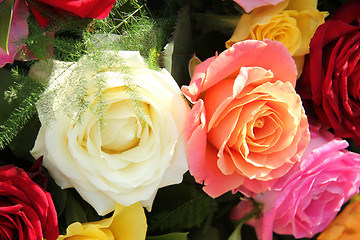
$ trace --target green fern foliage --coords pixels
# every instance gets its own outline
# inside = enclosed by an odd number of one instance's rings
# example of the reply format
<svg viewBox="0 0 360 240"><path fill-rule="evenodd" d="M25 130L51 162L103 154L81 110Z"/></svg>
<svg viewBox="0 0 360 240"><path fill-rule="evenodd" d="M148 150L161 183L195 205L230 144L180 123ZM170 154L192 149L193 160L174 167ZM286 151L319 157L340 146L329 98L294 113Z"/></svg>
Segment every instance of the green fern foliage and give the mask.
<svg viewBox="0 0 360 240"><path fill-rule="evenodd" d="M16 135L29 118L36 114L35 101L39 116L46 124L50 124L55 118L55 112L58 108L62 110L66 116L76 121L81 121L86 112L91 111L100 116L100 126L104 123L107 104L104 95L105 81L102 77L98 77L96 73L114 67L125 76L128 70L122 60L115 56L111 58L102 56L102 51L107 50L117 51L122 50L134 50L140 52L150 68L159 69L159 57L173 23L172 19L154 19L149 17L147 6L139 0L119 0L107 18L101 20L81 19L71 16L67 18L54 18L52 23L45 28L40 28L32 16L27 20L31 31L26 43L33 54L43 61L36 64L37 72L42 73L43 77L31 76L37 81L31 80L25 75L17 74L17 84L13 84L5 93L9 102L14 100L15 109L7 119L0 123L0 136L1 148L8 144ZM126 88L134 107L141 119L148 122L135 87L130 78L125 80ZM52 72L54 65L60 63L49 59L49 53L53 54L52 58L62 61L61 72ZM87 98L90 87L94 92L95 100ZM62 77L57 78L54 74L60 76L70 71L64 82ZM29 52L22 52L24 59ZM116 40L108 40L114 38L116 35ZM52 82L47 82L50 77ZM30 68L26 66L26 71Z"/></svg>
<svg viewBox="0 0 360 240"><path fill-rule="evenodd" d="M108 55L104 57L101 51L108 50L114 51L127 50L139 51L151 68L158 69L159 63L158 58L164 44L166 26L171 24L169 20L165 19L158 20L150 19L147 15L147 9L145 5L135 0L123 0L117 2L110 14L108 18L101 20L96 19L92 21L84 28L80 32L75 26L65 27L58 31L54 39L54 50L55 58L69 63L63 63L62 71L56 73L52 73L51 81L45 91L38 103L38 107L40 111L40 118L44 120L47 124L52 122L55 117L54 111L58 105L67 116L75 121L81 121L84 113L91 110L96 114L100 116L100 123L103 125L106 108L103 91L104 90L105 80L97 76L97 72L112 68L126 76L128 72L126 65L116 54L112 57ZM126 88L134 107L141 119L147 122L146 115L140 104L141 100L136 91L136 86L132 83L131 78L125 78ZM89 102L87 95L90 87L96 90L96 106ZM43 63L39 70L47 73L53 66L54 62ZM61 75L66 74L65 82ZM58 76L61 80L57 81Z"/></svg>
<svg viewBox="0 0 360 240"><path fill-rule="evenodd" d="M16 136L23 127L37 112L35 104L44 89L43 85L32 80L31 78L22 76L20 73L14 70L13 76L15 83L10 86L8 90L4 92L4 100L9 103L16 102L17 106L7 118L2 122L0 122L0 149L2 149L10 143Z"/></svg>

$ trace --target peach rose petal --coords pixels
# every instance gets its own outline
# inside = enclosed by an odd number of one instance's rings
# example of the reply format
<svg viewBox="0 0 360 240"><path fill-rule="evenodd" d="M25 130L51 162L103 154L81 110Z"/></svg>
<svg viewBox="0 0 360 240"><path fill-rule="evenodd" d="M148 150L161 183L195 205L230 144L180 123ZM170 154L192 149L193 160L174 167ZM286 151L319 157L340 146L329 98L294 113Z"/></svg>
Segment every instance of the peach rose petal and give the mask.
<svg viewBox="0 0 360 240"><path fill-rule="evenodd" d="M200 100L194 106L190 113L189 119L199 119L195 116L200 116L201 122L196 121L187 123L193 128L192 134L188 137L187 152L191 152L193 154L188 155L189 161L189 169L191 173L195 178L197 182L204 182L210 185L203 188L210 196L215 197L219 196L225 192L218 190L224 187L231 189L236 188L239 183L243 181L243 177L237 174L225 175L218 169L217 162L218 158L216 157L217 153L214 154L215 148L211 144L207 144L206 133L204 128L205 120L205 112L202 100ZM219 176L222 180L219 181ZM221 184L221 188L218 188Z"/></svg>
<svg viewBox="0 0 360 240"><path fill-rule="evenodd" d="M246 143L249 143L249 132L247 126L245 125L238 124L233 132L232 136L229 142L228 141L228 145L240 151L241 147L244 143L245 141L245 137L247 138ZM239 120L238 122L242 123L246 122L245 123L254 121L254 112L263 106L264 106L264 102L262 101L256 101L242 107L241 115L240 113L239 116ZM250 146L248 145L249 148L251 148L251 144ZM238 135L242 136L244 137L238 137L240 136ZM243 134L241 133L245 133L245 135Z"/></svg>
<svg viewBox="0 0 360 240"><path fill-rule="evenodd" d="M248 157L244 159L240 159L243 161L236 161L237 165L236 164L239 173L240 173L246 177L246 179L253 179L262 177L264 175L268 175L271 170L272 169L268 169L261 167L256 166L253 162L249 156L246 156ZM236 155L239 154L234 151L232 156L234 160L235 158L236 160ZM263 156L258 156L261 157L265 157Z"/></svg>
<svg viewBox="0 0 360 240"><path fill-rule="evenodd" d="M276 79L283 81L283 82L288 81L295 87L297 72L296 66L291 58L289 60L290 55L283 44L279 42L267 40L263 41L251 40L246 40L235 45L223 52L218 56L214 56L199 64L195 68L194 74L189 86L183 86L182 91L189 100L194 103L202 92L224 79L235 74L236 77L239 73L239 66L250 67L260 67L266 69L270 69Z"/></svg>
<svg viewBox="0 0 360 240"><path fill-rule="evenodd" d="M216 149L215 149L209 144L206 149L206 166L203 165L199 168L203 168L204 174L206 171L206 176L203 180L205 185L203 189L207 194L214 198L219 196L224 193L223 189L233 189L235 188L244 181L244 177L240 175L235 173L230 175L224 175L219 169L217 165ZM191 163L188 168L191 169Z"/></svg>
<svg viewBox="0 0 360 240"><path fill-rule="evenodd" d="M225 144L224 149L225 150L220 150L218 153L219 159L218 157L217 164L217 165L220 171L225 175L230 175L236 173L238 173L238 169L237 168L234 164L233 156L231 155L229 150L227 146Z"/></svg>
<svg viewBox="0 0 360 240"><path fill-rule="evenodd" d="M224 80L216 85L216 87L212 89L210 88L207 92L204 98L204 102L207 114L207 118L209 122L208 125L207 129L209 129L217 126L220 118L219 116L224 110L232 101L234 99L233 94L233 80Z"/></svg>
<svg viewBox="0 0 360 240"><path fill-rule="evenodd" d="M195 178L198 182L209 176L204 170L202 166L206 164L206 146L207 138L205 128L205 112L203 100L199 100L193 107L188 117L188 121L185 128L185 135L188 140L187 147L187 152L192 154L187 155L189 159L188 161L191 166L190 170Z"/></svg>
<svg viewBox="0 0 360 240"><path fill-rule="evenodd" d="M241 111L241 107L240 107L233 109L225 114L227 115L223 117L221 123L220 121L220 126L216 127L214 127L210 130L208 134L208 138L209 142L213 144L218 149L222 148L224 144L228 142L231 136L231 135L235 128L239 119L239 115Z"/></svg>
<svg viewBox="0 0 360 240"><path fill-rule="evenodd" d="M274 76L271 71L267 71L261 68L257 67L241 67L239 74L236 78L235 81L230 79L221 81L213 88L209 88L204 98L205 104L207 111L207 116L212 116L211 119L209 117L209 129L216 126L222 118L219 116L222 112L229 111L224 109L228 109L233 108L228 104L232 104L235 98L240 98L239 94L244 94L247 92L244 88L248 85L256 84L255 85L270 81L272 80Z"/></svg>
<svg viewBox="0 0 360 240"><path fill-rule="evenodd" d="M201 90L203 86L204 80L206 76L205 74L206 70L213 61L215 60L216 56L215 56L206 60L200 64L196 65L191 82L191 83L193 83L188 86L183 86L181 89L184 94L188 99L190 102L195 103Z"/></svg>
<svg viewBox="0 0 360 240"><path fill-rule="evenodd" d="M218 163L219 168L224 174L228 175L232 174L235 170L235 167L233 161L226 161L222 155L223 151L227 148L227 143L238 121L239 109L237 109L228 114L228 115L224 120L222 123L223 128L214 129L213 134L209 134L208 138L210 142L214 142L221 145L220 146L218 156L220 157ZM221 142L216 142L219 141Z"/></svg>
<svg viewBox="0 0 360 240"><path fill-rule="evenodd" d="M266 69L271 69L275 79L278 79L284 81L289 81L294 87L296 82L297 72L296 67L293 61L289 59L290 54L282 43L268 40L262 41L254 41L250 40L248 41L244 41L232 46L228 50L221 53L209 66L207 70L206 77L202 90L204 91L215 84L238 70L239 66L250 67L260 67Z"/></svg>
<svg viewBox="0 0 360 240"><path fill-rule="evenodd" d="M272 97L266 97L264 99L273 101L283 99L282 103L274 101L272 109L266 106L264 111L268 111L267 115L271 114L281 116L293 116L287 112L289 107L291 110L299 108L299 97L295 94L291 85L278 82L269 86L270 83L261 85L249 93L245 97L246 101L242 104L239 103L242 99L238 101L234 100L225 108L228 110L223 109L226 104L234 98L232 94L236 91L231 91L233 85L231 80L226 80L219 83L213 88L208 89L207 93L204 99L208 117L212 116L208 128L212 130L208 134L208 139L213 145L219 149L219 167L223 173L228 175L234 173L234 163L242 173L250 171L248 177L253 179L255 175L265 177L271 170L279 167L285 163L277 159L283 159L289 154L294 155L298 149L297 146L289 143L296 134L294 130L301 120L297 119L290 120L284 123L278 122L280 118L272 117L274 123L270 126L281 125L281 131L275 135L271 135L268 140L268 144L262 148L267 149L272 149L272 153L264 149L265 153L257 154L252 151L252 155L248 155L249 150L249 146L245 147L246 152L242 152L240 148L242 142L249 143L244 139L237 143L238 150L243 153L243 157L239 160L233 163L226 162L226 158L221 155L227 144L233 145L239 139L240 129L236 129L237 122L243 123L250 122L253 118L258 119L253 115L260 111L265 102L258 99L251 99L260 95L256 92L262 93L271 90ZM294 103L294 106L284 106L289 98L295 97L296 98L288 102ZM245 68L249 71L248 75L252 75L251 72L260 70L253 68ZM251 166L265 167L263 173L260 173L258 168ZM237 154L228 152L235 159L239 159L239 156L235 157ZM241 165L243 161L248 161L250 164ZM268 157L264 154L267 152L272 154ZM291 93L288 95L284 95L284 91ZM217 122L212 126L212 120ZM235 131L232 138L230 133ZM273 114L274 109L279 111ZM269 159L275 159L269 163ZM268 148L269 144L273 148ZM216 128L220 123L220 127ZM254 173L258 170L258 174ZM301 109L298 109L299 114Z"/></svg>

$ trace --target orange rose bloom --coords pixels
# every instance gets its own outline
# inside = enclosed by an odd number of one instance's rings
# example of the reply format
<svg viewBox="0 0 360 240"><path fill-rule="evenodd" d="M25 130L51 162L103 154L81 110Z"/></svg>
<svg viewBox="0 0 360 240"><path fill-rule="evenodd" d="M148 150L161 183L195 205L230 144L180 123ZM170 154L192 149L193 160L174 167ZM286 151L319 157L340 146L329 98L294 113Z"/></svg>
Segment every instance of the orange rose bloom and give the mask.
<svg viewBox="0 0 360 240"><path fill-rule="evenodd" d="M257 193L269 190L277 179L285 174L301 157L303 152L309 141L309 135L307 119L299 96L294 89L297 73L294 61L283 44L275 41L266 41L248 40L235 44L230 48L219 55L208 59L195 67L195 71L189 86L183 86L182 90L185 95L194 105L188 118L186 130L186 135L188 142L187 151L190 173L195 177L196 181L205 185L204 189L211 197L216 197L230 190L241 191L245 194Z"/></svg>

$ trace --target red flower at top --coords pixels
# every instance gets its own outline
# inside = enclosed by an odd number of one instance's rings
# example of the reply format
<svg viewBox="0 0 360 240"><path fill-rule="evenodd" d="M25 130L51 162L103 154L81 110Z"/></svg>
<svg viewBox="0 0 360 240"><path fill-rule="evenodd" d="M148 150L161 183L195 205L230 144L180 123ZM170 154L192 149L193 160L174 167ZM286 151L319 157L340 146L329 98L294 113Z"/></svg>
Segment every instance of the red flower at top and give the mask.
<svg viewBox="0 0 360 240"><path fill-rule="evenodd" d="M64 14L67 15L74 15L79 16L83 18L90 18L103 19L107 17L114 4L117 0L50 0L30 0L29 3L30 8L40 26L45 27L51 22L52 13L54 12L60 15Z"/></svg>

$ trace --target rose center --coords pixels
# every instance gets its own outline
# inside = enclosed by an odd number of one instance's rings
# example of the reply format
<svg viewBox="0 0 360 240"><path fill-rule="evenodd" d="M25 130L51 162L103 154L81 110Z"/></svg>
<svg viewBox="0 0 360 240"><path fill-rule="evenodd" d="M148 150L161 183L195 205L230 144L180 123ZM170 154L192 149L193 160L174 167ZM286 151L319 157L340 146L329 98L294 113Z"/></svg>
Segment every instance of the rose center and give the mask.
<svg viewBox="0 0 360 240"><path fill-rule="evenodd" d="M103 131L101 133L102 151L113 154L116 153L120 153L136 146L139 144L140 139L142 131L142 125L137 115L134 111L133 106L128 103L120 102L122 103L117 103L109 109L107 117Z"/></svg>
<svg viewBox="0 0 360 240"><path fill-rule="evenodd" d="M254 124L254 127L258 128L262 128L264 125L264 119L262 118L258 119L257 118Z"/></svg>
<svg viewBox="0 0 360 240"><path fill-rule="evenodd" d="M278 14L272 17L270 21L266 23L258 23L251 27L250 32L250 38L253 39L263 40L268 39L279 41L283 43L289 50L292 55L300 45L300 40L301 33L297 26L297 23L295 19L291 17L286 13L281 13L283 14Z"/></svg>

